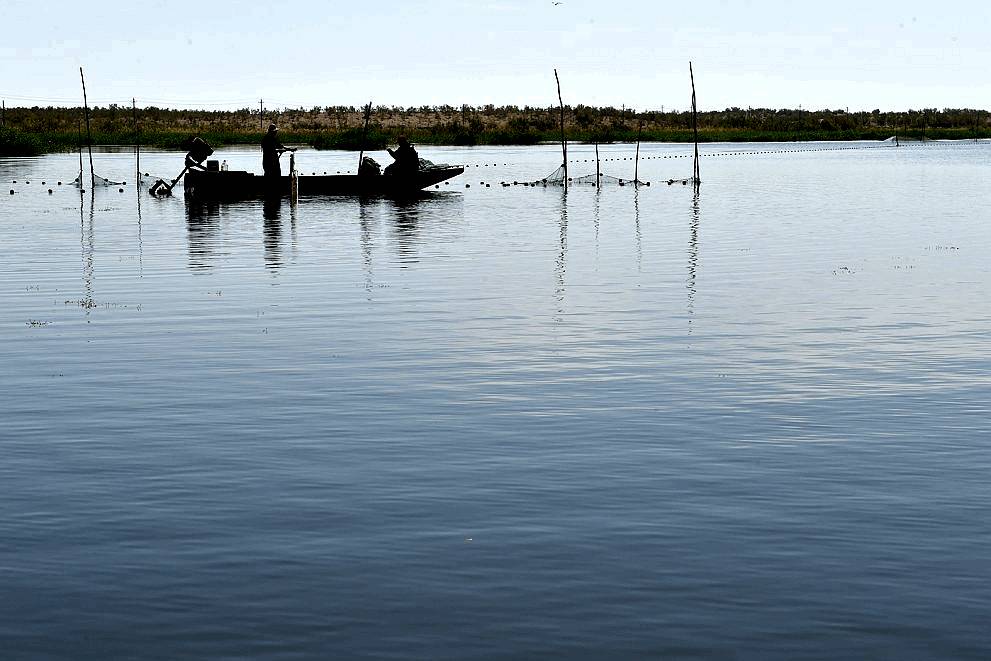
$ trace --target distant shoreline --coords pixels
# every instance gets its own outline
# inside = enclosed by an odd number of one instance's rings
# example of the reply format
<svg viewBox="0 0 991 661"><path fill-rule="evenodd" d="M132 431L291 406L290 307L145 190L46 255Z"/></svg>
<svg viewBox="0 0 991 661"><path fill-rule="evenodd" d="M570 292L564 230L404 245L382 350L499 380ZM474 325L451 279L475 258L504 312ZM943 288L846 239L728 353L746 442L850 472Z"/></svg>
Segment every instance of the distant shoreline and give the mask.
<svg viewBox="0 0 991 661"><path fill-rule="evenodd" d="M94 145L139 144L177 151L190 135L199 135L215 146L259 143L269 121L279 124L282 142L324 149L382 149L403 134L415 143L438 146L501 145L530 145L561 140L559 108L469 107L374 108L366 132L361 108L339 106L260 113L256 111L197 111L148 108L135 110L114 105L90 109L90 133ZM883 140L895 136L908 139L991 139L991 113L984 110L926 110L898 112L863 112L750 109L699 112L699 142L773 142ZM687 143L693 141L690 112L635 112L622 108L565 107L565 140L582 143L643 142ZM0 157L71 151L86 143L82 108L6 108L0 132Z"/></svg>

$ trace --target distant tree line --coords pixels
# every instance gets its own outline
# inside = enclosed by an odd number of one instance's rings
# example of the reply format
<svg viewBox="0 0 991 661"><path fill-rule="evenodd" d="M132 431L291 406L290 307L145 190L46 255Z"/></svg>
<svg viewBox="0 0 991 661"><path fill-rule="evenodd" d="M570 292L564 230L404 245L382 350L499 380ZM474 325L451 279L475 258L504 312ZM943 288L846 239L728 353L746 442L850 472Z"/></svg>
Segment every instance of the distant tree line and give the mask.
<svg viewBox="0 0 991 661"><path fill-rule="evenodd" d="M137 109L114 104L90 109L90 128L93 144L142 144L176 149L189 135L200 135L213 144L258 143L270 121L278 123L284 141L324 148L379 149L402 134L419 143L458 145L508 144L524 145L560 139L558 107L504 106L375 106L366 132L361 108L352 106L322 106L261 112L248 108L233 111L184 110L150 107ZM698 113L701 141L831 140L882 139L895 135L913 138L991 138L991 114L988 110L937 108L901 111L868 111L736 108ZM684 110L641 111L619 107L565 106L565 129L568 140L586 142L655 141L691 141L692 114ZM25 154L72 150L87 141L83 109L58 107L7 107L0 128L0 155Z"/></svg>

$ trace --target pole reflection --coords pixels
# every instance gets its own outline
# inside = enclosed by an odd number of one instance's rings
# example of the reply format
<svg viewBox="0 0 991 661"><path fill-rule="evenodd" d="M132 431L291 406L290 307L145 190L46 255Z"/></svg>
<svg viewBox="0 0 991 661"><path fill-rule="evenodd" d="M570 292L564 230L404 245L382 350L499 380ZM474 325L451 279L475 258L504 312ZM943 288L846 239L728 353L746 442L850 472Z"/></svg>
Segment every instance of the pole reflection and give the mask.
<svg viewBox="0 0 991 661"><path fill-rule="evenodd" d="M95 252L95 191L90 187L90 200L88 218L84 212L85 192L80 191L80 231L83 287L83 294L80 304L83 308L87 323L89 323L90 310L95 306L94 298Z"/></svg>
<svg viewBox="0 0 991 661"><path fill-rule="evenodd" d="M634 219L636 256L637 268L637 273L642 272L643 248L642 231L640 221L639 192L639 188L635 186L633 194Z"/></svg>
<svg viewBox="0 0 991 661"><path fill-rule="evenodd" d="M696 293L696 283L699 266L699 233L701 212L699 187L695 185L691 204L688 261L688 276L686 283L688 294L687 300L688 328L690 334L692 331L692 326Z"/></svg>
<svg viewBox="0 0 991 661"><path fill-rule="evenodd" d="M370 301L374 285L374 269L373 250L374 242L371 206L366 198L360 198L358 209L359 237L361 248L362 265L364 273L366 297Z"/></svg>
<svg viewBox="0 0 991 661"><path fill-rule="evenodd" d="M568 237L568 213L567 202L568 192L565 187L561 192L559 224L559 249L555 265L555 288L554 295L557 302L557 313L554 321L561 321L564 313L564 303L566 292L566 281Z"/></svg>

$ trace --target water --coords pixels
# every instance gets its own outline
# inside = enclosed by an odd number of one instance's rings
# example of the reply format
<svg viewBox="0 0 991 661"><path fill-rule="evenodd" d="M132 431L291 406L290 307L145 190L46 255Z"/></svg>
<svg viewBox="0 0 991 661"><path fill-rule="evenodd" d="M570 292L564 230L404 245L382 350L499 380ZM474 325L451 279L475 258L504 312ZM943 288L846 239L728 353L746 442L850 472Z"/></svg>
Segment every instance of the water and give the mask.
<svg viewBox="0 0 991 661"><path fill-rule="evenodd" d="M7 659L345 658L986 659L991 653L989 375L991 368L990 229L984 211L991 192L988 144L816 151L829 145L704 146L702 191L663 182L692 172L685 146L645 145L639 174L653 186L573 189L502 187L500 181L539 179L557 167L556 148L420 149L427 159L477 166L421 201L304 199L296 209L251 203L201 207L135 193L130 153L96 153L96 172L130 184L80 193L65 186L79 168L76 155L1 160L0 338L0 648ZM299 152L303 172L353 169L354 154ZM175 176L181 157L142 153L142 170ZM218 153L235 168L259 169L259 151ZM609 160L602 172L631 178L633 161ZM631 158L631 145L603 147L603 158ZM572 159L595 158L589 147L572 146Z"/></svg>

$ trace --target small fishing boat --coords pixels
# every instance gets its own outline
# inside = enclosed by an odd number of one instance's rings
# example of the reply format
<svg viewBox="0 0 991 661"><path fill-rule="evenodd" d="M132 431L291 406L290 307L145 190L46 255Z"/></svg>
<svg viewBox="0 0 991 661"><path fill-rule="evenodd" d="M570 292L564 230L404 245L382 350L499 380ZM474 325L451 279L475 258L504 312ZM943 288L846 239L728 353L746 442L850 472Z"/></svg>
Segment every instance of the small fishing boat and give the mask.
<svg viewBox="0 0 991 661"><path fill-rule="evenodd" d="M159 179L149 190L155 196L171 195L176 184L182 179L186 198L196 200L235 200L270 197L336 195L374 195L407 196L416 194L428 187L436 185L463 173L464 168L460 166L435 165L421 159L421 168L417 171L400 175L380 174L376 165L372 171L364 171L359 174L311 175L299 175L296 170L294 154L290 158L290 175L272 178L245 171L229 171L219 166L216 160L206 161L215 151L204 141L198 137L187 140L185 166L178 176L170 181Z"/></svg>
<svg viewBox="0 0 991 661"><path fill-rule="evenodd" d="M401 176L382 175L300 175L296 177L297 195L302 196L329 195L384 195L401 196L414 194L463 173L463 167L435 166L427 169ZM245 171L190 170L185 174L184 181L185 196L191 199L230 200L282 196L290 196L293 176L283 176L273 180Z"/></svg>

